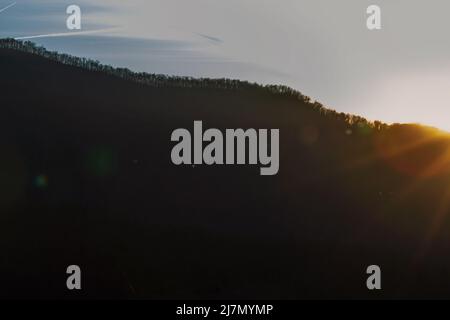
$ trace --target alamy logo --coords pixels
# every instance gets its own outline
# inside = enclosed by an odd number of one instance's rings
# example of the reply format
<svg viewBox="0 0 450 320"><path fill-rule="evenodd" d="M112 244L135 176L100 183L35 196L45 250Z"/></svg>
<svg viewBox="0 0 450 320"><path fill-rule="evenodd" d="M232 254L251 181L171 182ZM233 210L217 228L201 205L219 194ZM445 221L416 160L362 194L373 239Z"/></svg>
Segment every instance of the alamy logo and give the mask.
<svg viewBox="0 0 450 320"><path fill-rule="evenodd" d="M368 15L367 22L367 28L370 30L380 30L381 28L381 8L376 5L372 5L368 7L366 11L369 16Z"/></svg>
<svg viewBox="0 0 450 320"><path fill-rule="evenodd" d="M75 5L70 5L69 7L68 5L66 12L69 16L66 21L66 25L69 30L81 30L81 9L79 6Z"/></svg>
<svg viewBox="0 0 450 320"><path fill-rule="evenodd" d="M367 268L366 272L369 276L366 282L366 285L369 290L381 290L381 268L376 265L372 265L368 267Z"/></svg>
<svg viewBox="0 0 450 320"><path fill-rule="evenodd" d="M69 290L81 290L81 270L79 266L75 265L70 265L72 266L67 267L66 273L70 276L67 278L66 285Z"/></svg>
<svg viewBox="0 0 450 320"><path fill-rule="evenodd" d="M174 146L171 153L172 162L176 165L184 164L189 165L193 164L198 165L204 164L209 165L232 165L236 164L240 165L245 164L248 157L248 164L255 165L259 163L263 166L260 170L260 175L276 175L279 170L279 129L273 129L269 130L265 129L254 130L256 129L226 129L225 134L225 151L224 148L224 135L220 130L211 128L203 132L203 126L202 121L194 121L193 154L192 160L192 140L191 133L186 129L181 128L174 130L171 136L171 141L179 143ZM270 144L267 138L270 130ZM204 142L208 143L203 150ZM270 146L270 155L268 150Z"/></svg>

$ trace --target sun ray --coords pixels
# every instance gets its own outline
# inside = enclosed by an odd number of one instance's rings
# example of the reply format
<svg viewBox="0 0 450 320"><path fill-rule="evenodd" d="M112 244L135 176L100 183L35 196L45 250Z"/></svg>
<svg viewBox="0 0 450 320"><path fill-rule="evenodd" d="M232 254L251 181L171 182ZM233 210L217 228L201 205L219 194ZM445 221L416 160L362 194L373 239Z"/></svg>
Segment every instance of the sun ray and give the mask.
<svg viewBox="0 0 450 320"><path fill-rule="evenodd" d="M438 140L443 137L446 133L440 134L430 134L420 139L412 141L406 144L401 145L396 147L396 149L384 152L383 156L386 158L393 158L414 150L421 147ZM377 158L377 154L373 154L367 156L363 158L356 159L350 163L347 164L342 170L346 172L353 170L357 168L362 168L369 165L374 162Z"/></svg>
<svg viewBox="0 0 450 320"><path fill-rule="evenodd" d="M416 264L424 258L434 239L441 228L443 220L446 218L450 208L450 187L445 193L434 215L429 227L419 248L415 257Z"/></svg>

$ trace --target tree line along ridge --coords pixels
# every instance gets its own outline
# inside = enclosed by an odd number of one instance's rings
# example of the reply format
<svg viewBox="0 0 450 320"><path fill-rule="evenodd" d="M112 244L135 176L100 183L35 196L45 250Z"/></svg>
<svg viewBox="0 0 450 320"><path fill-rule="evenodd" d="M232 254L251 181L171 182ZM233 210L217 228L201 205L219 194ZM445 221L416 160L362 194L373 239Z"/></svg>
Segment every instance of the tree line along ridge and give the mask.
<svg viewBox="0 0 450 320"><path fill-rule="evenodd" d="M368 127L379 131L387 128L390 126L379 121L372 122L360 116L339 112L325 107L319 102L310 100L311 98L288 86L282 85L263 85L241 80L222 78L213 79L209 78L198 78L183 76L172 76L161 74L155 74L144 72L134 72L127 68L118 68L103 64L96 60L71 55L49 50L30 41L19 41L12 38L0 39L0 49L10 49L39 56L62 64L85 69L91 71L100 72L127 80L153 87L199 88L210 89L217 89L234 91L247 90L255 90L277 95L287 98L295 99L319 112L323 116L346 122L348 126Z"/></svg>

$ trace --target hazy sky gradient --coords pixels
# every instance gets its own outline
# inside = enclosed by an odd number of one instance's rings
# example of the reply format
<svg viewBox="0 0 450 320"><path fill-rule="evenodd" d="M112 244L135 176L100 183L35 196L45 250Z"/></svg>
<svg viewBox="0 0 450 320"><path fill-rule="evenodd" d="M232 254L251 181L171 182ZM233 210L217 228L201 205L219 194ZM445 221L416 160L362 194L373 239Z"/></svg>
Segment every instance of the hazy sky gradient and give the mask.
<svg viewBox="0 0 450 320"><path fill-rule="evenodd" d="M279 83L289 85L334 109L388 122L420 122L450 130L450 43L448 39L450 2L446 0L345 0L339 1L321 0L89 0L58 1L54 0L17 0L17 4L0 14L0 37L14 37L65 32L66 8L69 4L79 4L83 13L83 30L117 27L116 31L104 34L33 40L52 49L90 57L118 66L125 66L141 71L182 75L236 78L264 83ZM381 6L383 30L370 32L366 27L366 9L371 3ZM0 0L0 9L15 1Z"/></svg>

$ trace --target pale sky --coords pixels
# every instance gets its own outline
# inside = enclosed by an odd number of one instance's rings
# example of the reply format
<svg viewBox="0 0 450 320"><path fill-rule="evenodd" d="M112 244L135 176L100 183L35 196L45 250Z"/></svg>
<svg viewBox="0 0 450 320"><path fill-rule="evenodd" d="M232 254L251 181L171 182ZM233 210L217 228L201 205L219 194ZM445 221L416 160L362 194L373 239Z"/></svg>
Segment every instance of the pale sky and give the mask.
<svg viewBox="0 0 450 320"><path fill-rule="evenodd" d="M0 37L16 37L68 32L66 28L66 7L74 3L82 8L82 32L115 27L106 32L68 37L40 38L32 40L50 49L98 59L102 62L141 71L179 75L235 78L263 83L286 84L334 109L388 122L418 122L439 127L450 131L450 42L447 37L450 30L450 1L446 0L248 0L58 0L16 0L17 4L0 13ZM366 8L372 4L380 5L382 12L382 30L370 32L366 27ZM12 4L15 0L0 0L0 10Z"/></svg>

